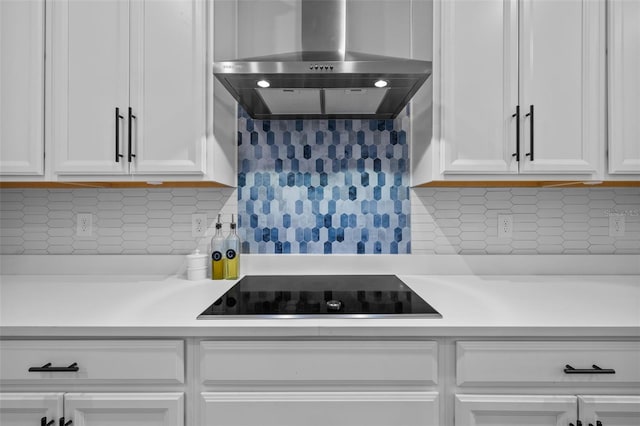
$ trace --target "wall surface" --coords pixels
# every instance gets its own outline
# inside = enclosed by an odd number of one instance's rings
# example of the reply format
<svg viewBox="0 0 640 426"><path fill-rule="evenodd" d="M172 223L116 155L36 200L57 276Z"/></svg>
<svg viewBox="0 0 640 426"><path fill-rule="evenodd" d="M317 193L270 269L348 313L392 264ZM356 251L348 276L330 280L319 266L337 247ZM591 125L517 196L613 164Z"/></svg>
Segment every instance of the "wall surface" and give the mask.
<svg viewBox="0 0 640 426"><path fill-rule="evenodd" d="M305 252L320 253L507 254L640 254L640 188L408 188L406 165L411 159L399 137L392 146L392 134L412 134L419 140L430 140L431 87L424 86L412 108L413 128L409 128L406 115L391 123L351 121L251 122L241 114L238 120L239 148L239 189L51 189L0 190L0 254L187 254L196 248L206 250L218 212L227 225L232 213L239 214L245 253ZM299 2L295 0L228 0L215 2L215 60L300 50ZM432 22L432 3L427 0L400 0L392 2L349 2L347 48L366 52L431 60L433 30L424 22ZM217 122L228 123L237 118L231 97L218 87L214 106ZM191 235L191 214L207 212L209 223L208 235L198 238ZM92 213L94 231L90 237L76 237L76 214ZM514 222L512 238L498 238L497 214L512 214ZM610 236L609 221L614 214L625 218L624 236ZM220 125L213 130L225 140L234 137L235 126ZM236 32L236 41L227 36Z"/></svg>
<svg viewBox="0 0 640 426"><path fill-rule="evenodd" d="M640 188L420 188L411 190L411 252L416 254L640 254ZM226 224L237 208L237 191L230 189L27 189L23 190L3 189L0 193L0 254L187 254L195 248L206 249L216 215L221 211ZM207 236L198 239L191 236L191 214L197 212L207 213L210 227ZM75 213L93 213L93 237L76 237ZM514 223L513 236L508 239L497 239L497 214L513 214ZM609 237L609 215L620 214L625 217L625 236Z"/></svg>

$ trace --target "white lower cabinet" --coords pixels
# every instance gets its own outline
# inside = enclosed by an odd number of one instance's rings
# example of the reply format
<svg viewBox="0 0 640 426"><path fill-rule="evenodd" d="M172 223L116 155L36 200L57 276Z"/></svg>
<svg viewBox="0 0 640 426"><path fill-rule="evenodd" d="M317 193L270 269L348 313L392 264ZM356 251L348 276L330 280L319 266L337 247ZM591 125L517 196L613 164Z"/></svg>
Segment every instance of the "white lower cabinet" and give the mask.
<svg viewBox="0 0 640 426"><path fill-rule="evenodd" d="M184 398L183 393L0 393L0 425L5 426L59 426L73 425L80 426L100 426L104 425L117 426L180 426L184 424Z"/></svg>
<svg viewBox="0 0 640 426"><path fill-rule="evenodd" d="M40 385L44 386L66 384L80 385L107 384L184 384L184 342L177 340L87 340L24 340L2 341L0 345L0 384L33 385Z"/></svg>
<svg viewBox="0 0 640 426"><path fill-rule="evenodd" d="M455 401L455 426L477 426L482 425L505 426L566 426L572 423L575 425L577 413L576 406L577 398L573 396L523 395L475 395L457 394Z"/></svg>
<svg viewBox="0 0 640 426"><path fill-rule="evenodd" d="M137 339L105 340L89 339L35 340L0 340L0 404L0 426L7 426L126 426L183 426L185 422L185 369L183 340L143 340Z"/></svg>
<svg viewBox="0 0 640 426"><path fill-rule="evenodd" d="M640 426L640 339L633 338L614 340L537 340L527 339L461 340L451 337L433 338L270 338L192 338L178 339L30 339L0 340L0 426L407 426Z"/></svg>
<svg viewBox="0 0 640 426"><path fill-rule="evenodd" d="M635 426L640 425L640 396L635 396L629 395L625 396L605 395L582 395L578 399L580 417L584 426Z"/></svg>
<svg viewBox="0 0 640 426"><path fill-rule="evenodd" d="M184 395L180 393L70 393L65 395L64 411L65 415L65 426L67 421L72 420L74 426L100 426L104 425L115 426L182 426L184 422Z"/></svg>
<svg viewBox="0 0 640 426"><path fill-rule="evenodd" d="M439 426L438 415L439 409L437 392L242 392L224 393L204 392L202 396L203 420L202 424L213 426L320 426L391 426L395 425L412 426Z"/></svg>
<svg viewBox="0 0 640 426"><path fill-rule="evenodd" d="M618 395L583 395L579 396L565 395L480 395L458 394L455 400L455 426L493 425L498 426L565 426L569 425L598 426L636 426L640 424L640 396Z"/></svg>
<svg viewBox="0 0 640 426"><path fill-rule="evenodd" d="M438 360L438 345L436 341L419 340L349 339L343 340L333 339L321 340L297 339L293 340L208 340L199 342L199 354L200 408L198 425L219 426L440 426L440 412Z"/></svg>
<svg viewBox="0 0 640 426"><path fill-rule="evenodd" d="M310 386L314 387L323 386L358 386L365 388L378 385L417 386L437 385L438 380L437 343L432 341L386 341L374 340L318 341L302 340L280 341L204 341L200 343L200 378L203 384L217 386L231 385Z"/></svg>
<svg viewBox="0 0 640 426"><path fill-rule="evenodd" d="M640 341L458 341L456 345L455 411L455 426L495 425L542 426L627 426L640 424Z"/></svg>
<svg viewBox="0 0 640 426"><path fill-rule="evenodd" d="M45 426L58 425L58 420L63 417L63 393L8 393L0 392L0 425L5 426L31 426L38 425Z"/></svg>
<svg viewBox="0 0 640 426"><path fill-rule="evenodd" d="M640 342L546 341L461 341L457 343L456 382L457 386L487 386L504 385L524 388L534 386L582 386L586 385L633 386L640 390Z"/></svg>

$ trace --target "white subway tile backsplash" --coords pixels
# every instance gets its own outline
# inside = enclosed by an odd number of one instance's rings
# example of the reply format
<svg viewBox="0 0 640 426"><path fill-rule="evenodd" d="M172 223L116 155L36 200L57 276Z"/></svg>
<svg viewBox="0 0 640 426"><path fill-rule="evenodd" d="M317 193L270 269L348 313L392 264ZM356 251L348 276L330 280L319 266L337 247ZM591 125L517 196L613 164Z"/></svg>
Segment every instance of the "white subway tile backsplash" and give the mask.
<svg viewBox="0 0 640 426"><path fill-rule="evenodd" d="M550 244L546 245L542 244L539 244L537 250L546 254L561 254L565 251L562 245L554 245Z"/></svg>
<svg viewBox="0 0 640 426"><path fill-rule="evenodd" d="M411 191L411 252L417 254L636 254L640 253L640 188L418 188ZM226 232L232 213L237 214L236 191L231 189L154 188L150 189L87 189L55 190L32 189L0 191L0 254L186 254L197 248L206 249L218 213L222 214ZM77 213L94 213L93 237L75 237L75 222ZM208 214L208 229L205 237L198 239L191 236L191 215L196 212ZM497 214L511 214L515 218L512 238L497 238ZM609 214L625 214L626 231L624 236L609 237ZM291 239L295 238L295 227L313 227L315 222L302 215L292 220ZM285 187L272 203L296 203L285 196ZM394 238L384 231L375 236L380 242ZM265 243L258 248L266 253L274 250ZM275 224L263 223L261 227L271 227Z"/></svg>
<svg viewBox="0 0 640 426"><path fill-rule="evenodd" d="M538 209L536 213L540 218L555 218L562 217L563 213L561 209L555 208L545 208L543 209Z"/></svg>
<svg viewBox="0 0 640 426"><path fill-rule="evenodd" d="M511 209L513 205L512 204L510 200L487 200L485 207L489 210L507 210Z"/></svg>
<svg viewBox="0 0 640 426"><path fill-rule="evenodd" d="M519 254L537 254L640 253L640 188L487 188L480 209L471 214L464 202L463 188L459 190L460 198L450 192L455 188L440 189L436 188L418 188L413 191L412 234L414 253L429 254L454 251L461 254L477 253L478 248L477 239L481 228L474 228L472 224L485 224L484 254L508 253ZM449 238L446 249L427 242L434 241L441 242L442 228L448 228L447 217L450 213L443 213L438 210L439 200L458 200L462 205L459 209L465 213L456 218L461 222L460 244ZM623 211L626 216L626 235L619 237L609 237L608 213ZM514 231L511 239L497 239L497 214L512 214L514 218ZM421 227L419 223L430 223L435 229Z"/></svg>

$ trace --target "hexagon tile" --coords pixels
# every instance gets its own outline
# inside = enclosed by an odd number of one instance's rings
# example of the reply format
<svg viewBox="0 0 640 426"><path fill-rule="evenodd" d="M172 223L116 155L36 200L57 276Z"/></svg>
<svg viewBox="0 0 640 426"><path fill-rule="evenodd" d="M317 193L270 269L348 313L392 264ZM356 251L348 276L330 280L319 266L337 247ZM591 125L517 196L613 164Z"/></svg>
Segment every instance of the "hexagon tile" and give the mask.
<svg viewBox="0 0 640 426"><path fill-rule="evenodd" d="M409 119L405 111L394 120L253 120L239 108L238 159L238 210L240 234L244 253L324 253L383 254L410 253L409 148L407 138Z"/></svg>

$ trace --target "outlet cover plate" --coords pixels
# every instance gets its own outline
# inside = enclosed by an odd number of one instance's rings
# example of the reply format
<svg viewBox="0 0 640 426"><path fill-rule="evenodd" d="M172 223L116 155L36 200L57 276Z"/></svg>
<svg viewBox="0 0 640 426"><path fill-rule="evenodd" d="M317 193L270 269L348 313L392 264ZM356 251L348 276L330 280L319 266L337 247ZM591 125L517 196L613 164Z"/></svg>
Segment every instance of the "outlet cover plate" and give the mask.
<svg viewBox="0 0 640 426"><path fill-rule="evenodd" d="M513 215L499 214L498 217L498 238L511 238L513 233Z"/></svg>
<svg viewBox="0 0 640 426"><path fill-rule="evenodd" d="M208 223L207 213L193 213L192 216L192 237L199 237L205 235L207 229Z"/></svg>
<svg viewBox="0 0 640 426"><path fill-rule="evenodd" d="M609 236L614 237L621 237L625 235L625 215L621 214L609 214Z"/></svg>
<svg viewBox="0 0 640 426"><path fill-rule="evenodd" d="M91 237L93 232L92 225L92 213L78 213L76 220L76 236L81 237Z"/></svg>

